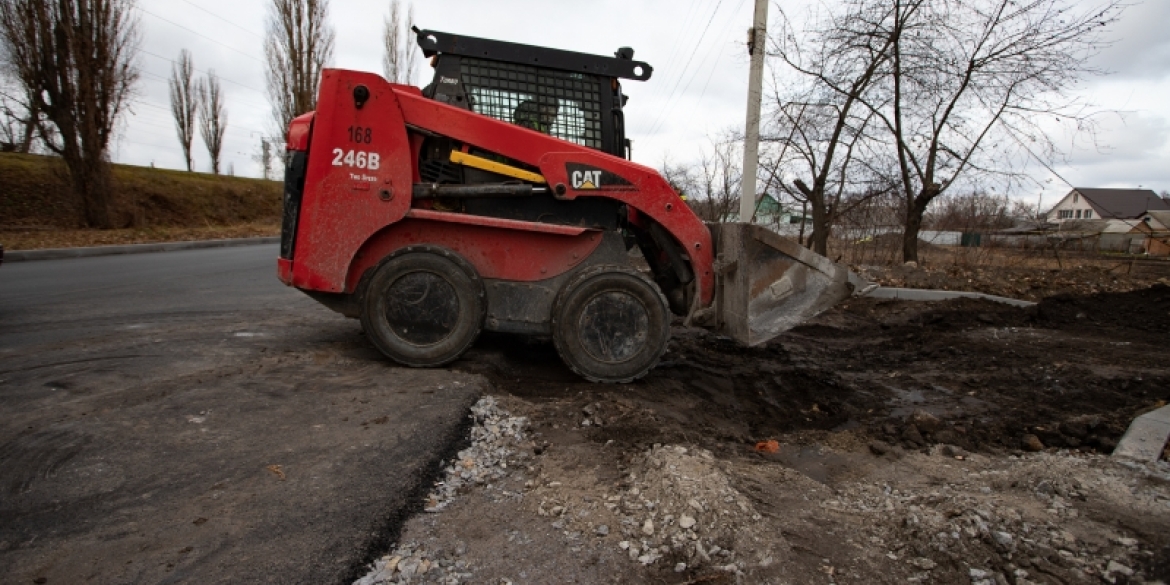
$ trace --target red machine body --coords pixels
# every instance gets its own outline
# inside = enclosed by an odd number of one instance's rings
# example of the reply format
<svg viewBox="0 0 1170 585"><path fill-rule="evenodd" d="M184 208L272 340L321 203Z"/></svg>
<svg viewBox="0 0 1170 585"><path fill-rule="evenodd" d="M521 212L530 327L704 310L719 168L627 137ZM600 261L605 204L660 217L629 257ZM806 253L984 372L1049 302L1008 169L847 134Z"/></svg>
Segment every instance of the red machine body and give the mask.
<svg viewBox="0 0 1170 585"><path fill-rule="evenodd" d="M599 245L601 233L591 228L515 220L430 209L429 200L412 199L412 186L419 182L419 155L424 135L434 134L538 168L556 198L563 200L599 196L624 203L632 225L659 224L674 238L691 263L700 305L710 305L714 294L713 251L710 231L654 169L531 130L425 98L417 88L389 83L374 74L329 68L322 75L317 111L297 118L289 129L287 149L308 155L295 235L295 257L279 261L280 280L305 291L355 295L363 275L395 250L414 244L435 243L458 253L484 278L526 282L541 281L565 273L581 263ZM568 165L578 165L607 172L629 184L614 188L574 185ZM369 99L358 108L352 95L358 86L368 87Z"/></svg>

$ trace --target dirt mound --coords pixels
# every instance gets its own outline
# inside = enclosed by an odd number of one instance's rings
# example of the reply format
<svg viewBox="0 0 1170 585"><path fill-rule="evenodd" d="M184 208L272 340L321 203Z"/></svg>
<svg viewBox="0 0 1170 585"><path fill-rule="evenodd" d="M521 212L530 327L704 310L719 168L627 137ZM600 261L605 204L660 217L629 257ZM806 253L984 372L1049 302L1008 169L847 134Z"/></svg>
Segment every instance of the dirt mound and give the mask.
<svg viewBox="0 0 1170 585"><path fill-rule="evenodd" d="M1105 293L1087 296L1060 295L1046 299L1038 305L1039 321L1050 327L1066 327L1080 330L1102 328L1122 329L1144 333L1153 342L1170 338L1170 286L1159 283L1150 288L1120 293Z"/></svg>

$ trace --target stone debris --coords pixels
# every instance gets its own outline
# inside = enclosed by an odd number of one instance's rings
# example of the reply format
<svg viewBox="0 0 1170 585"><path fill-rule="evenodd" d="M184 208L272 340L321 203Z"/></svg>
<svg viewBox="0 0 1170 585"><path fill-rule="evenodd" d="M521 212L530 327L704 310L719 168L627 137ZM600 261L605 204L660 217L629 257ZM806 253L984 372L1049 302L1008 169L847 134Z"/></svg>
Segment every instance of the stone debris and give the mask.
<svg viewBox="0 0 1170 585"><path fill-rule="evenodd" d="M527 437L529 422L526 417L513 417L501 407L495 397L485 395L471 407L472 427L469 434L470 446L460 451L445 469L443 479L435 484L434 489L427 498L425 510L429 512L439 512L449 505L455 498L476 486L486 485L503 478L508 472L509 466L529 458L532 446ZM416 542L398 545L393 551L377 560L367 575L356 581L354 585L395 585L416 582L455 584L467 582L472 576L468 563L461 558L466 554L466 546L462 542L451 551L428 551Z"/></svg>
<svg viewBox="0 0 1170 585"><path fill-rule="evenodd" d="M625 470L619 493L605 494L598 498L576 499L559 489L542 490L538 514L558 517L554 527L568 535L591 532L603 536L613 535L620 537L610 543L632 562L648 566L669 560L665 568L681 572L702 567L739 574L744 566L735 551L742 544L757 548L762 522L751 501L733 487L721 464L709 451L673 445L657 445L633 459ZM778 542L769 535L772 544Z"/></svg>
<svg viewBox="0 0 1170 585"><path fill-rule="evenodd" d="M501 479L507 474L509 459L527 459L529 450L527 432L529 422L526 417L514 417L500 407L495 397L485 396L472 406L470 416L474 422L470 434L471 445L458 453L456 459L445 469L445 478L436 484L434 489L428 497L425 509L429 512L437 512L443 509L459 494L473 487Z"/></svg>
<svg viewBox="0 0 1170 585"><path fill-rule="evenodd" d="M1137 504L1153 513L1164 507L1161 492L1154 490L1143 493L1134 489L1133 474L1118 466L1110 466L1105 455L1071 456L1066 453L1038 453L1007 458L1006 464L973 469L962 483L952 481L927 489L899 490L881 482L859 484L840 491L834 498L823 501L822 506L835 512L869 518L867 538L892 549L886 556L919 570L920 581L931 581L930 572L959 559L994 559L991 563L963 568L973 585L1048 583L1053 576L1065 583L1137 583L1136 560L1150 554L1135 537L1115 534L1095 539L1079 539L1065 528L1080 518L1078 504L1098 494L1103 497L1123 491L1138 499ZM1031 495L1032 501L1009 503L1000 490L982 489L990 485L1004 485ZM936 457L944 450L935 447Z"/></svg>
<svg viewBox="0 0 1170 585"><path fill-rule="evenodd" d="M454 585L467 582L472 576L467 564L462 558L466 551L457 546L454 551L429 551L415 542L411 542L397 546L391 553L376 560L370 572L365 576L354 582L354 585L393 585L420 582Z"/></svg>
<svg viewBox="0 0 1170 585"><path fill-rule="evenodd" d="M869 563L859 566L835 557L819 559L820 570L833 582L864 582L865 570L880 567L913 583L969 582L973 585L1088 584L1151 584L1148 561L1155 545L1123 530L1086 531L1088 503L1123 504L1136 514L1164 514L1170 507L1164 481L1167 463L1141 464L1053 449L1032 453L991 457L941 443L908 454L897 445L880 444L876 450L868 441L858 445L889 460L865 459L884 465L901 465L932 478L929 482L904 481L898 476L841 481L828 490L792 469L779 476L801 491L814 516L848 527L845 542L869 549ZM581 473L569 448L544 457L530 436L527 419L511 416L489 397L472 408L471 445L453 458L428 499L427 510L439 511L470 489L489 497L505 493L539 524L540 538L508 530L507 542L538 555L555 548L574 558L609 557L639 575L656 575L667 580L718 577L746 583L791 562L793 552L775 528L775 516L764 519L756 508L755 491L741 493L736 485L752 489L758 477L776 479L774 472L752 475L764 469L756 462L717 459L710 451L690 446L656 444L650 449L627 451L603 483L590 472ZM359 584L502 582L495 561L460 548L411 535L411 541L377 560ZM930 412L916 411L906 429L937 428ZM592 425L619 419L595 403L587 412Z"/></svg>

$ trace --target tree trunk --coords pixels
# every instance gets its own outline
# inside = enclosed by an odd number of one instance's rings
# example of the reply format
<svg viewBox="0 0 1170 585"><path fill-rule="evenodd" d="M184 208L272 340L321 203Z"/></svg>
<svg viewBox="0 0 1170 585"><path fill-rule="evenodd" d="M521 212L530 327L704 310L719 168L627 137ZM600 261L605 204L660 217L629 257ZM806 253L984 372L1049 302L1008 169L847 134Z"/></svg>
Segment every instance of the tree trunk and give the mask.
<svg viewBox="0 0 1170 585"><path fill-rule="evenodd" d="M812 208L813 222L813 230L810 236L810 248L819 255L827 255L827 242L829 231L828 211L823 203L823 196L810 200Z"/></svg>
<svg viewBox="0 0 1170 585"><path fill-rule="evenodd" d="M919 235L926 207L926 203L919 202L921 198L916 198L907 202L906 218L905 227L903 235L903 262L918 262L918 245Z"/></svg>
<svg viewBox="0 0 1170 585"><path fill-rule="evenodd" d="M807 213L807 201L802 201L801 203L802 207L800 224L798 236L798 241L802 246L805 243L804 238L805 229Z"/></svg>
<svg viewBox="0 0 1170 585"><path fill-rule="evenodd" d="M112 193L110 165L100 157L86 159L78 156L73 160L66 154L66 162L69 172L74 193L79 201L84 224L90 227L102 229L110 229L114 227L111 211Z"/></svg>
<svg viewBox="0 0 1170 585"><path fill-rule="evenodd" d="M18 147L18 152L25 154L30 152L37 124L38 115L34 111L30 110L29 117L25 122L22 140Z"/></svg>

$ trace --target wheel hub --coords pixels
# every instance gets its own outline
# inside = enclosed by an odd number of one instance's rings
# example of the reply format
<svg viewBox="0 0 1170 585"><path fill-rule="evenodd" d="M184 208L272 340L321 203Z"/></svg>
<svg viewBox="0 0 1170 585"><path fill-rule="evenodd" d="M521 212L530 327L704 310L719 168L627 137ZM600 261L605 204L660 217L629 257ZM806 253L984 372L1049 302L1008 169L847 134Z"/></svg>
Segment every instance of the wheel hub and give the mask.
<svg viewBox="0 0 1170 585"><path fill-rule="evenodd" d="M385 296L385 320L395 334L407 342L417 345L430 345L442 341L454 331L460 319L459 301L455 290L449 282L435 273L419 271L403 275L391 284Z"/></svg>
<svg viewBox="0 0 1170 585"><path fill-rule="evenodd" d="M596 295L587 302L582 310L578 324L581 345L595 360L611 363L619 363L634 357L645 347L648 338L649 322L648 311L637 297L623 291L606 291Z"/></svg>

